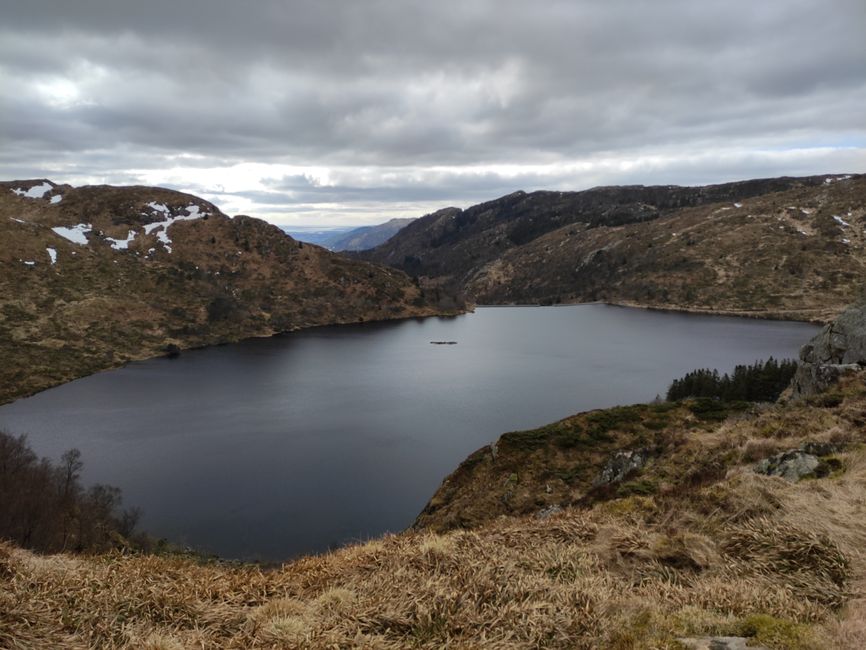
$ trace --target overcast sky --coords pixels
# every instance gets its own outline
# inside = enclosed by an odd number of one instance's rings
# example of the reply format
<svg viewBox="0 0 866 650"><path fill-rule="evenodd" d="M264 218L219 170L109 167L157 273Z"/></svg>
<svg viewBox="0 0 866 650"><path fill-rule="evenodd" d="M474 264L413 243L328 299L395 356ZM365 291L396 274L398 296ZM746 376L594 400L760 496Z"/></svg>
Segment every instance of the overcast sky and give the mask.
<svg viewBox="0 0 866 650"><path fill-rule="evenodd" d="M0 0L0 179L47 177L59 182L163 185L200 194L232 214L243 212L278 223L335 225L377 223L394 216L417 216L448 205L466 206L519 189L581 189L604 184L705 183L764 176L866 171L866 2L862 0L616 0L594 1L438 0L364 0L292 2L285 0Z"/></svg>

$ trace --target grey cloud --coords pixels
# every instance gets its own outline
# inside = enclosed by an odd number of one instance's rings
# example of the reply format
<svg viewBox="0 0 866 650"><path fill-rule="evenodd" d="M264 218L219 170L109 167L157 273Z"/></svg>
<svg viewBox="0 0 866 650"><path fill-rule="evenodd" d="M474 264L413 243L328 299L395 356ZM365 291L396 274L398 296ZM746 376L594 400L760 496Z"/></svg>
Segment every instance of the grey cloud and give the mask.
<svg viewBox="0 0 866 650"><path fill-rule="evenodd" d="M866 7L861 0L792 0L697 2L690 0L585 2L496 0L369 2L259 0L254 4L221 0L126 2L95 0L60 3L51 0L1 1L0 37L0 172L20 177L30 170L61 177L135 179L135 169L154 169L182 152L202 157L188 166L227 166L247 161L311 166L413 168L426 181L293 189L281 205L353 201L457 203L515 189L523 182L552 187L564 182L556 173L481 176L463 173L439 178L432 167L591 161L604 157L692 156L699 151L737 147L747 161L747 152L854 142L860 149L852 164L865 172L866 41ZM672 163L665 168L712 179L727 173L703 159L701 171ZM791 158L766 168L767 174L792 173ZM264 205L279 197L250 191L246 197ZM602 182L620 178L608 168Z"/></svg>

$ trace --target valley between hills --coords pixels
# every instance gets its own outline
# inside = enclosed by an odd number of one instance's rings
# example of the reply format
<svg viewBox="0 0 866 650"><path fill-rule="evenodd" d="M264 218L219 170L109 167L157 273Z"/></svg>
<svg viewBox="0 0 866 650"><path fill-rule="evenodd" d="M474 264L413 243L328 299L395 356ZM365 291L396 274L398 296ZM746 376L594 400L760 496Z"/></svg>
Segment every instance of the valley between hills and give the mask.
<svg viewBox="0 0 866 650"><path fill-rule="evenodd" d="M0 184L0 339L4 401L137 358L317 325L457 313L473 301L495 303L554 303L592 300L664 308L827 322L825 329L803 350L794 383L778 402L732 402L704 397L591 411L534 430L511 432L471 455L445 481L409 530L270 568L210 559L173 550L146 553L114 530L98 553L42 555L9 542L0 543L0 647L21 648L443 648L690 648L851 649L866 645L866 500L866 307L845 307L863 297L866 257L866 177L833 175L694 188L602 188L579 193L519 193L465 210L449 209L415 221L378 248L348 258L296 241L264 222L244 216L229 218L206 200L160 188L64 187L41 179Z"/></svg>

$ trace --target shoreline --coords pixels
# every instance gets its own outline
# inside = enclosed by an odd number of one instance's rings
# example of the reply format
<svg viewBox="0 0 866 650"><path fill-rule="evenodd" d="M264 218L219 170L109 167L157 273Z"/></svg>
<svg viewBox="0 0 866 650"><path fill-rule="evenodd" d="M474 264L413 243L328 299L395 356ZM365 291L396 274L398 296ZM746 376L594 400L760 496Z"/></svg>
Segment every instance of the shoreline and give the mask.
<svg viewBox="0 0 866 650"><path fill-rule="evenodd" d="M210 347L239 343L243 341L287 335L294 332L322 327L335 327L390 322L422 318L452 318L471 313L477 308L547 307L572 307L588 305L604 305L613 307L630 308L661 312L742 318L759 320L808 323L815 325L825 325L833 320L838 313L834 315L825 310L820 310L823 317L809 316L803 311L777 311L759 310L749 311L704 309L671 305L649 305L628 301L590 301L588 302L565 302L552 305L542 305L538 303L513 303L491 304L468 303L464 309L452 312L397 316L393 318L382 318L367 320L351 320L328 323L303 325L288 330L254 333L237 338L233 338L180 348L181 352L204 349ZM43 388L12 396L0 395L0 407L85 377L121 368L131 363L165 357L170 355L164 351L157 354L144 353L90 372L84 373L52 384Z"/></svg>
<svg viewBox="0 0 866 650"><path fill-rule="evenodd" d="M731 317L759 320L807 323L815 325L825 325L830 322L845 308L843 307L834 313L829 310L820 310L821 316L808 316L805 310L777 311L763 310L719 310L671 305L659 306L627 301L589 301L587 302L565 302L549 305L543 305L539 303L527 303L475 304L479 308L543 307L571 307L589 305L604 305L614 307L630 308L670 313Z"/></svg>
<svg viewBox="0 0 866 650"><path fill-rule="evenodd" d="M454 318L474 311L475 305L467 305L465 309L449 312L396 316L392 318L385 318L339 321L330 323L313 324L298 326L291 329L258 333L254 333L236 338L229 338L199 345L178 346L181 354L185 352L238 343L244 341L277 337L300 331L323 327L334 327L382 323L423 318ZM127 359L106 366L91 372L86 372L67 379L60 380L42 388L19 394L12 393L13 397L0 392L0 407L83 378L125 367L132 363L176 356L162 349L159 353L154 354L147 352L132 355ZM164 348L170 343L166 343L160 348Z"/></svg>

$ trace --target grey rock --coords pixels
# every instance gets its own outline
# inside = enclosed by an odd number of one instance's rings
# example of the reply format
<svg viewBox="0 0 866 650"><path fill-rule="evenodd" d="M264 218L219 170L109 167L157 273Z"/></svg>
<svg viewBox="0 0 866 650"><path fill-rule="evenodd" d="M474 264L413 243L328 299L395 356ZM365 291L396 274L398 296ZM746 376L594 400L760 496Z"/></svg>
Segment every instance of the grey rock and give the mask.
<svg viewBox="0 0 866 650"><path fill-rule="evenodd" d="M618 452L612 457L608 461L600 474L593 483L594 486L600 486L622 481L631 471L638 470L644 467L648 460L648 454L646 450L635 450Z"/></svg>
<svg viewBox="0 0 866 650"><path fill-rule="evenodd" d="M859 371L862 367L858 364L816 364L801 361L792 380L792 399L802 399L823 392L838 381L841 376L853 371Z"/></svg>
<svg viewBox="0 0 866 650"><path fill-rule="evenodd" d="M768 650L766 646L746 645L749 639L742 637L729 637L717 636L712 637L682 638L678 639L682 644L693 650Z"/></svg>
<svg viewBox="0 0 866 650"><path fill-rule="evenodd" d="M808 343L800 350L800 363L791 384L793 399L800 399L822 392L838 380L840 376L850 371L859 370L866 365L866 304L848 307L834 322L827 325Z"/></svg>
<svg viewBox="0 0 866 650"><path fill-rule="evenodd" d="M771 476L779 476L791 482L796 482L813 473L820 463L819 459L814 455L805 452L801 450L790 450L760 461L754 467L754 472Z"/></svg>
<svg viewBox="0 0 866 650"><path fill-rule="evenodd" d="M560 513L563 509L558 505L552 505L539 510L535 515L536 519L544 520L549 518L554 515Z"/></svg>

